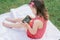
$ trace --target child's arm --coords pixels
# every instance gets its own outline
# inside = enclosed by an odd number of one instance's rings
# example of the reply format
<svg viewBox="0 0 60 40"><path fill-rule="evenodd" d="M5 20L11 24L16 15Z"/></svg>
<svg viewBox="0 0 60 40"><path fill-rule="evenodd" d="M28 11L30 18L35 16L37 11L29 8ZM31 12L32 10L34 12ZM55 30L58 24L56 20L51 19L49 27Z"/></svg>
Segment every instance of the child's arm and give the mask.
<svg viewBox="0 0 60 40"><path fill-rule="evenodd" d="M33 28L30 27L29 24L26 23L26 25L31 34L34 34L32 35L36 34L38 28L42 28L43 27L43 23L39 20L35 20L33 26Z"/></svg>

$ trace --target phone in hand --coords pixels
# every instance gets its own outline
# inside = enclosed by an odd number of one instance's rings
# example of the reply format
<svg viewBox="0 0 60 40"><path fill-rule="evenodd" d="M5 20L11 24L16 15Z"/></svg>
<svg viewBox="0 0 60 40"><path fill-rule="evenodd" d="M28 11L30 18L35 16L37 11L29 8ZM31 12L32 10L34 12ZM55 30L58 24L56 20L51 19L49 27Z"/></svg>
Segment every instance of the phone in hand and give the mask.
<svg viewBox="0 0 60 40"><path fill-rule="evenodd" d="M22 21L24 23L25 22L29 23L31 19L31 17L27 15Z"/></svg>

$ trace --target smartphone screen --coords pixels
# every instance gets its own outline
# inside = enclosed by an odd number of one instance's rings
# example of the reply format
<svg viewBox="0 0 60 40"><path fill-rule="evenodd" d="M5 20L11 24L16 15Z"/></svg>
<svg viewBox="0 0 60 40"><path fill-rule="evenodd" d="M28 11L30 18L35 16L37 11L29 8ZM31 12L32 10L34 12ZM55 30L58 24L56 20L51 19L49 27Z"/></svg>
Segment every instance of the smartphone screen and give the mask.
<svg viewBox="0 0 60 40"><path fill-rule="evenodd" d="M26 22L29 23L31 19L30 16L27 15L22 21L22 22Z"/></svg>

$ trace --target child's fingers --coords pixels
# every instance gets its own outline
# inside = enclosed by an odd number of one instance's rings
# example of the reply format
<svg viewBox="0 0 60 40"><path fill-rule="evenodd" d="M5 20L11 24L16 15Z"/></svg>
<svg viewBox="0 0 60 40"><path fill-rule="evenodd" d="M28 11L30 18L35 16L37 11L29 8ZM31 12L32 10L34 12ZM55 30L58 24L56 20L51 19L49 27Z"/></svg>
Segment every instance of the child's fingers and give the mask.
<svg viewBox="0 0 60 40"><path fill-rule="evenodd" d="M25 26L28 27L30 25L28 23L24 22Z"/></svg>

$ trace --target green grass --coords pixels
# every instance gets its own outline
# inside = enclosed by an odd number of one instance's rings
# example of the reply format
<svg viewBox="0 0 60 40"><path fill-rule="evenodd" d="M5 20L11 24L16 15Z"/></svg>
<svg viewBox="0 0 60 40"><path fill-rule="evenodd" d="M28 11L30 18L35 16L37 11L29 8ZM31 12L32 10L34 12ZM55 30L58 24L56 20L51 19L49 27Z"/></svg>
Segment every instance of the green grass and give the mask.
<svg viewBox="0 0 60 40"><path fill-rule="evenodd" d="M49 12L50 18L50 20L54 23L55 27L56 25L57 27L60 31L60 0L45 0L46 7L47 7Z"/></svg>
<svg viewBox="0 0 60 40"><path fill-rule="evenodd" d="M50 15L50 19L53 23L55 26L56 24L56 26L60 31L60 0L45 0L45 4L48 9L49 15ZM29 2L29 0L0 0L0 14L7 12L12 8L16 8L20 6Z"/></svg>
<svg viewBox="0 0 60 40"><path fill-rule="evenodd" d="M7 12L12 8L16 8L28 2L28 0L0 0L0 14L5 13L3 12Z"/></svg>

